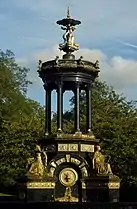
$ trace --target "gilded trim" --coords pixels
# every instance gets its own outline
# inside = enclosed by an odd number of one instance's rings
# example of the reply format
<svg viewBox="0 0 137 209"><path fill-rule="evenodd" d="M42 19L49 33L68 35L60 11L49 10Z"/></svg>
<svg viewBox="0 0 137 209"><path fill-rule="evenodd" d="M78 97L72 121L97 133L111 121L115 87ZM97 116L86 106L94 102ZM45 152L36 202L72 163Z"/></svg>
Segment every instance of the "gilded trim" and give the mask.
<svg viewBox="0 0 137 209"><path fill-rule="evenodd" d="M27 183L27 188L34 189L40 189L47 188L51 189L55 187L55 183L53 182L31 182Z"/></svg>

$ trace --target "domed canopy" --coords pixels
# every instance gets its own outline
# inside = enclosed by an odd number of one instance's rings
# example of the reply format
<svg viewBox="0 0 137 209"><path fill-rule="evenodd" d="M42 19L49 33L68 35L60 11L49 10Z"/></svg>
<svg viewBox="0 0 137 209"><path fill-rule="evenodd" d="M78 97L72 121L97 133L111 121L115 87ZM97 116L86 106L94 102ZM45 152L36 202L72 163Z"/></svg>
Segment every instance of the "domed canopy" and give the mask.
<svg viewBox="0 0 137 209"><path fill-rule="evenodd" d="M94 63L89 61L83 60L82 55L79 59L75 59L75 57L72 53L80 48L74 41L74 37L73 33L76 28L74 27L82 22L72 19L70 16L69 8L68 10L67 17L57 22L57 24L62 25L61 29L65 31L63 35L64 43L59 44L59 49L65 52L61 60L58 56L53 60L47 61L45 62L39 61L39 71L38 69L39 77L42 79L46 93L46 135L50 135L51 131L51 93L53 90L57 90L57 131L62 134L63 126L63 122L62 118L63 114L63 93L68 90L73 91L75 99L75 110L74 131L76 133L80 133L80 91L83 90L86 92L87 115L86 126L86 133L89 133L90 137L87 138L95 141L94 137L91 130L92 126L91 113L91 91L92 85L99 72L99 64L98 60Z"/></svg>

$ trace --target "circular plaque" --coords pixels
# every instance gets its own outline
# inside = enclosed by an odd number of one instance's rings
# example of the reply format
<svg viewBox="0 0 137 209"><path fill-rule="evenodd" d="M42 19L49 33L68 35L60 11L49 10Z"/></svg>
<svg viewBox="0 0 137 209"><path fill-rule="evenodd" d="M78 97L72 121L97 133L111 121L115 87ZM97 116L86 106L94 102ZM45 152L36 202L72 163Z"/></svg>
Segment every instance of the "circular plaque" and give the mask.
<svg viewBox="0 0 137 209"><path fill-rule="evenodd" d="M73 186L76 182L78 178L78 175L76 171L72 168L65 168L62 170L61 171L59 175L59 179L61 183L62 184L67 187Z"/></svg>

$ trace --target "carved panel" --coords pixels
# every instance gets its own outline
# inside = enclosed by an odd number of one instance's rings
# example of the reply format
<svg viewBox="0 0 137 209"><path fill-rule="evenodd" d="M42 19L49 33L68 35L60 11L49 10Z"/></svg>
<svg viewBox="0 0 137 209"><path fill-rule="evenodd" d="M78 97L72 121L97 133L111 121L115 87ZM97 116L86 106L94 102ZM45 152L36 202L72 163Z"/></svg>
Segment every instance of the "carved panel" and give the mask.
<svg viewBox="0 0 137 209"><path fill-rule="evenodd" d="M77 165L79 165L81 162L77 159L72 157L71 160L71 162Z"/></svg>
<svg viewBox="0 0 137 209"><path fill-rule="evenodd" d="M51 165L54 167L56 167L56 165L54 161L50 163L52 164Z"/></svg>
<svg viewBox="0 0 137 209"><path fill-rule="evenodd" d="M81 168L85 166L85 162L81 162L83 163L78 167Z"/></svg>
<svg viewBox="0 0 137 209"><path fill-rule="evenodd" d="M78 151L78 144L68 144L68 151Z"/></svg>
<svg viewBox="0 0 137 209"><path fill-rule="evenodd" d="M109 182L108 185L109 189L118 189L120 187L120 183L118 182Z"/></svg>
<svg viewBox="0 0 137 209"><path fill-rule="evenodd" d="M88 173L86 167L84 167L81 169L84 177L87 177L88 175Z"/></svg>
<svg viewBox="0 0 137 209"><path fill-rule="evenodd" d="M52 166L50 169L50 172L49 172L52 177L53 177L55 170L54 166L53 168Z"/></svg>
<svg viewBox="0 0 137 209"><path fill-rule="evenodd" d="M67 145L69 144L58 144L58 151L68 151L67 149Z"/></svg>
<svg viewBox="0 0 137 209"><path fill-rule="evenodd" d="M38 188L54 188L55 187L55 183L53 182L31 182L27 183L27 188L33 188L31 189Z"/></svg>
<svg viewBox="0 0 137 209"><path fill-rule="evenodd" d="M85 182L82 182L82 189L86 189L86 185Z"/></svg>
<svg viewBox="0 0 137 209"><path fill-rule="evenodd" d="M61 158L55 162L59 165L67 161L66 160L65 158Z"/></svg>
<svg viewBox="0 0 137 209"><path fill-rule="evenodd" d="M58 151L78 151L78 144L58 144Z"/></svg>
<svg viewBox="0 0 137 209"><path fill-rule="evenodd" d="M66 154L66 161L69 162L70 162L70 154Z"/></svg>
<svg viewBox="0 0 137 209"><path fill-rule="evenodd" d="M94 145L85 144L81 144L81 152L94 152Z"/></svg>

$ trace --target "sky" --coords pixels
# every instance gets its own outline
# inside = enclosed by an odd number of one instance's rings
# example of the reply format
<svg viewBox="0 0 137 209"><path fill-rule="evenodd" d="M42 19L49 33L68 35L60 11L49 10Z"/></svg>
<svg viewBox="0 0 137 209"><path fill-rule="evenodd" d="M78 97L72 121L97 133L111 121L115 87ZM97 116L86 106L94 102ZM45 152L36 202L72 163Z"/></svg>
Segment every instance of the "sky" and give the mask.
<svg viewBox="0 0 137 209"><path fill-rule="evenodd" d="M44 103L44 93L43 84L37 73L38 60L40 59L44 62L50 59L54 59L57 55L61 58L62 54L58 48L58 44L63 42L62 36L63 32L56 23L56 21L66 17L67 9L69 5L72 18L79 19L82 23L77 28L75 32L75 42L80 44L80 50L76 53L76 57L82 56L86 60L93 61L99 60L100 64L100 79L108 84L113 86L117 92L127 97L127 100L137 100L137 16L137 0L88 0L84 1L76 0L18 0L5 0L1 1L0 10L0 26L1 30L0 37L0 48L3 50L9 49L15 54L16 60L20 65L30 68L30 71L28 77L33 83L28 90L28 97L36 100L43 105ZM67 92L64 97L64 110L69 109L69 99L72 94ZM56 98L55 91L52 95L52 110L56 112Z"/></svg>

